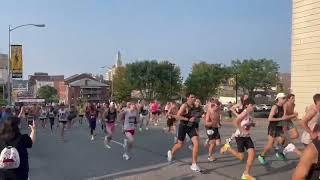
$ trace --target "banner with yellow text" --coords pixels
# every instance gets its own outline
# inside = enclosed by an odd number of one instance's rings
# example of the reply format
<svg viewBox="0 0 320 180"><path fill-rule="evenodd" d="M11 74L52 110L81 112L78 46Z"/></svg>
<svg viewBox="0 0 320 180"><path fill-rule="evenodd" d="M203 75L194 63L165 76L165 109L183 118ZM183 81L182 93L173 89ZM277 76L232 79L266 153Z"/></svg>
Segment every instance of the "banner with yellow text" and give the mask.
<svg viewBox="0 0 320 180"><path fill-rule="evenodd" d="M23 67L22 50L22 45L11 45L11 58L10 65L12 74L12 78L22 78L23 72Z"/></svg>

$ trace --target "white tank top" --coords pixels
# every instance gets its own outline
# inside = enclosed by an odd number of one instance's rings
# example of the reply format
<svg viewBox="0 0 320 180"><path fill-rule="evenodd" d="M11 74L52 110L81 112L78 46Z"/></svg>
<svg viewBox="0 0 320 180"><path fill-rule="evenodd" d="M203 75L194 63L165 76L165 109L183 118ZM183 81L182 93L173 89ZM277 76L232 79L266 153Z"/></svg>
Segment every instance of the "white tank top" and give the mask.
<svg viewBox="0 0 320 180"><path fill-rule="evenodd" d="M134 112L126 111L125 114L124 126L124 130L134 130L135 128L136 123L137 125L138 117L139 117L137 112L135 110Z"/></svg>

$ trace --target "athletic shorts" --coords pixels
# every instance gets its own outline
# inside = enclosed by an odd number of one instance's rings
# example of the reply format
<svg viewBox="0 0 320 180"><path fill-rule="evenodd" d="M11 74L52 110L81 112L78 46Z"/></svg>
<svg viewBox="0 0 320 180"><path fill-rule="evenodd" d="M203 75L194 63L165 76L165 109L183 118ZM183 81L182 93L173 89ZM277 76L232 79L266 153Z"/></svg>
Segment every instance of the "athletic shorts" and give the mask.
<svg viewBox="0 0 320 180"><path fill-rule="evenodd" d="M68 121L59 121L59 123L61 123L65 125L67 122Z"/></svg>
<svg viewBox="0 0 320 180"><path fill-rule="evenodd" d="M169 127L173 126L173 125L175 121L175 119L173 118L168 118L167 121L167 127Z"/></svg>
<svg viewBox="0 0 320 180"><path fill-rule="evenodd" d="M43 121L47 118L40 118L41 121Z"/></svg>
<svg viewBox="0 0 320 180"><path fill-rule="evenodd" d="M283 127L281 126L277 126L274 124L269 124L268 127L268 135L271 135L269 136L276 138L274 137L279 137L283 135L284 134Z"/></svg>
<svg viewBox="0 0 320 180"><path fill-rule="evenodd" d="M207 136L209 140L220 140L221 138L218 128L207 128L206 131Z"/></svg>
<svg viewBox="0 0 320 180"><path fill-rule="evenodd" d="M83 118L85 116L83 115L79 115L80 118Z"/></svg>
<svg viewBox="0 0 320 180"><path fill-rule="evenodd" d="M126 132L130 133L133 137L135 133L135 130L126 130L123 132L128 133Z"/></svg>
<svg viewBox="0 0 320 180"><path fill-rule="evenodd" d="M190 138L190 139L195 136L198 136L198 133L195 125L189 126L185 123L181 123L181 121L178 127L178 140L183 141L184 141L187 133Z"/></svg>
<svg viewBox="0 0 320 180"><path fill-rule="evenodd" d="M292 129L296 127L295 126L291 120L286 120L288 121L280 121L277 125L277 126L281 126L285 132L286 131L287 131Z"/></svg>
<svg viewBox="0 0 320 180"><path fill-rule="evenodd" d="M107 123L109 122L105 123L106 129L108 129L109 128L112 132L115 128L115 123L114 122L112 123Z"/></svg>
<svg viewBox="0 0 320 180"><path fill-rule="evenodd" d="M156 112L152 112L152 115L157 115L159 113Z"/></svg>
<svg viewBox="0 0 320 180"><path fill-rule="evenodd" d="M89 123L91 129L94 130L96 129L96 120L90 120Z"/></svg>
<svg viewBox="0 0 320 180"><path fill-rule="evenodd" d="M235 137L236 142L237 144L238 152L242 153L251 148L254 148L254 145L252 140L251 137Z"/></svg>

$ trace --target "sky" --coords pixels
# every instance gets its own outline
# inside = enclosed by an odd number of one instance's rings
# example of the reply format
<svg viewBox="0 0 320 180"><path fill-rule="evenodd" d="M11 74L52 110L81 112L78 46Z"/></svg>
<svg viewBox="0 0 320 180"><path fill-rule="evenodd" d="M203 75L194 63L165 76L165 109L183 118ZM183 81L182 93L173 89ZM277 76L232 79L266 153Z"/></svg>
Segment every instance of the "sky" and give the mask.
<svg viewBox="0 0 320 180"><path fill-rule="evenodd" d="M211 63L219 63L229 65L234 59L263 58L272 59L279 63L281 72L290 72L291 20L292 5L290 0L148 0L0 0L0 53L8 53L8 25L16 26L29 23L46 24L46 28L28 27L17 29L11 33L11 44L23 44L24 78L35 72L47 72L53 75L63 74L67 77L77 73L86 72L96 74L106 72L101 67L106 65L110 67L115 63L117 51L121 51L124 64L140 60L147 60L151 59L168 60L180 66L183 78L186 78L191 69L193 63L204 61Z"/></svg>

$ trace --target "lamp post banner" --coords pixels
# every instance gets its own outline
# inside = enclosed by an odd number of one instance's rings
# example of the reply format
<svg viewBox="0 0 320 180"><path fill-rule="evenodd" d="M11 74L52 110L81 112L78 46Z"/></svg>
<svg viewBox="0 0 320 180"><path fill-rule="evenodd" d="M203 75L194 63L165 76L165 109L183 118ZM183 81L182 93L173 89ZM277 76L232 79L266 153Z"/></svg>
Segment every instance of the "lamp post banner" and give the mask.
<svg viewBox="0 0 320 180"><path fill-rule="evenodd" d="M22 50L22 45L11 45L11 56L10 60L11 66L12 78L22 78L23 72L23 67Z"/></svg>

